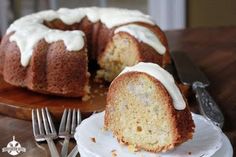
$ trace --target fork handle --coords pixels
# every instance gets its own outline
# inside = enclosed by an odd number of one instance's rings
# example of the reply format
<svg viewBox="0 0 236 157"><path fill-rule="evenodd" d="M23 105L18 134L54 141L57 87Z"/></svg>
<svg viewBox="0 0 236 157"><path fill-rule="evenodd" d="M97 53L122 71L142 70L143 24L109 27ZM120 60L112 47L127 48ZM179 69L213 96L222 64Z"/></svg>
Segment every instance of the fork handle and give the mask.
<svg viewBox="0 0 236 157"><path fill-rule="evenodd" d="M61 157L66 157L68 153L68 148L70 137L66 136L68 137L65 137L61 151Z"/></svg>
<svg viewBox="0 0 236 157"><path fill-rule="evenodd" d="M49 149L52 157L60 157L60 156L54 143L52 139L50 138L46 138L46 140L48 144Z"/></svg>
<svg viewBox="0 0 236 157"><path fill-rule="evenodd" d="M79 151L77 147L77 144L72 150L67 157L75 157L79 152Z"/></svg>
<svg viewBox="0 0 236 157"><path fill-rule="evenodd" d="M221 128L223 127L224 121L224 117L221 111L216 103L210 95L206 90L204 85L200 82L196 82L194 83L193 84L193 90L195 91L196 97L197 100L200 106L200 111L207 119L211 121L217 126Z"/></svg>

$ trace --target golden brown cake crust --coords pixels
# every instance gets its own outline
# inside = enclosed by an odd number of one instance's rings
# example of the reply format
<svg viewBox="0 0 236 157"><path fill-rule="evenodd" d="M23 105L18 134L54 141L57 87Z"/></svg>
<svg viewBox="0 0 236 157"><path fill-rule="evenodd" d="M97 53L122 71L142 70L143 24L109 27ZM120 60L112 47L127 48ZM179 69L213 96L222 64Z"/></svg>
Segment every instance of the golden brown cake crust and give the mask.
<svg viewBox="0 0 236 157"><path fill-rule="evenodd" d="M49 44L42 40L35 45L34 52L29 65L27 67L23 67L20 63L20 51L15 42L10 42L9 38L14 32L4 35L0 47L0 72L3 76L5 81L15 86L26 87L31 90L42 93L73 97L79 97L84 96L87 92L88 86L89 75L87 71L88 69L88 60L99 60L99 56L101 56L107 44L111 40L115 28L109 29L99 21L95 23L90 22L85 16L80 22L69 25L64 24L61 20L57 19L50 21L44 21L43 24L51 29L68 30L81 30L85 33L86 44L82 50L74 53L68 53L65 48L65 45L60 41ZM147 61L156 63L163 65L170 62L166 37L159 27L143 23L136 23L145 26L155 33L160 39L167 49L167 53L163 56L160 55L148 45L143 43L137 44L137 46L140 52L140 61ZM133 37L134 40L137 40Z"/></svg>
<svg viewBox="0 0 236 157"><path fill-rule="evenodd" d="M9 35L3 38L3 43L1 44L0 51L1 60L0 65L0 69L5 81L13 85L25 87L34 91L47 94L75 97L84 95L86 94L84 89L88 81L87 65L88 63L87 59L87 54L84 50L80 52L76 53L68 53L65 48L64 43L60 41L50 44L48 44L45 40L41 40L36 44L34 48L34 52L32 56L29 64L27 67L23 67L20 62L20 52L15 42L9 42Z"/></svg>
<svg viewBox="0 0 236 157"><path fill-rule="evenodd" d="M148 149L143 147L138 143L134 144L138 151L139 150L143 149L144 150L152 152L165 152L175 147L192 138L195 126L193 122L191 114L188 105L187 106L184 110L176 110L173 105L172 99L167 91L163 85L158 80L151 76L145 73L139 72L130 72L123 74L116 78L112 83L109 88L109 90L107 96L107 101L106 110L105 114L104 125L106 129L110 130L111 115L110 115L112 104L115 98L121 87L119 87L126 83L122 81L126 79L131 79L139 76L140 75L145 75L156 84L154 85L157 86L162 90L160 92L164 93L164 98L163 96L164 101L168 102L168 113L171 114L170 125L173 129L174 135L174 139L172 143L168 145L160 147L157 147L153 149ZM126 145L133 145L133 143L128 143L130 142L125 141L124 137L117 132L113 130L111 130L116 137L119 142Z"/></svg>

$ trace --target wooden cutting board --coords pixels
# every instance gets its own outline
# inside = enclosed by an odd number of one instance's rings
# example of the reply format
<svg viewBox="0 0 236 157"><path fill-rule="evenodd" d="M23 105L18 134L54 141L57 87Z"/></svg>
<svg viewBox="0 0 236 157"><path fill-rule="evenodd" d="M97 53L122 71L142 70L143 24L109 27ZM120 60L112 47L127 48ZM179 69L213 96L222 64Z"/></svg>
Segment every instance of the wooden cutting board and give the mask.
<svg viewBox="0 0 236 157"><path fill-rule="evenodd" d="M3 80L2 76L0 76L0 113L6 115L20 119L31 120L31 109L37 108L48 107L50 112L56 120L60 119L63 112L64 108L79 108L81 112L83 117L87 117L88 116L95 111L103 111L105 108L105 102L106 94L108 89L108 85L101 84L91 81L91 98L86 101L82 101L81 98L66 98L57 96L47 95L42 94L33 92L24 88L16 87L11 85L7 83Z"/></svg>

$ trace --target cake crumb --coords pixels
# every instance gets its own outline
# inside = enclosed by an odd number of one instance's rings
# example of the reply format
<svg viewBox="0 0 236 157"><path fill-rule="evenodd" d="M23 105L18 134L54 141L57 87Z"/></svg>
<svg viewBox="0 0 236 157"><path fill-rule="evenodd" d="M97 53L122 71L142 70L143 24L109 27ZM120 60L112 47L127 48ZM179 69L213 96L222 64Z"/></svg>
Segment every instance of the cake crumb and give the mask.
<svg viewBox="0 0 236 157"><path fill-rule="evenodd" d="M104 81L103 77L104 79L104 74L99 70L98 70L96 75L94 79L94 82L99 83L103 83Z"/></svg>
<svg viewBox="0 0 236 157"><path fill-rule="evenodd" d="M107 131L108 131L108 129L104 127L101 128L101 132L103 132L103 133Z"/></svg>
<svg viewBox="0 0 236 157"><path fill-rule="evenodd" d="M87 101L92 97L90 95L86 95L82 97L82 101Z"/></svg>
<svg viewBox="0 0 236 157"><path fill-rule="evenodd" d="M188 155L191 155L193 153L189 152L188 151Z"/></svg>
<svg viewBox="0 0 236 157"><path fill-rule="evenodd" d="M101 84L100 83L99 88L104 88L104 85Z"/></svg>
<svg viewBox="0 0 236 157"><path fill-rule="evenodd" d="M137 152L138 150L135 145L128 145L128 150L131 152Z"/></svg>
<svg viewBox="0 0 236 157"><path fill-rule="evenodd" d="M112 155L112 157L117 157L117 154L115 149L111 151Z"/></svg>
<svg viewBox="0 0 236 157"><path fill-rule="evenodd" d="M96 141L95 137L91 137L91 141L95 143L96 143Z"/></svg>

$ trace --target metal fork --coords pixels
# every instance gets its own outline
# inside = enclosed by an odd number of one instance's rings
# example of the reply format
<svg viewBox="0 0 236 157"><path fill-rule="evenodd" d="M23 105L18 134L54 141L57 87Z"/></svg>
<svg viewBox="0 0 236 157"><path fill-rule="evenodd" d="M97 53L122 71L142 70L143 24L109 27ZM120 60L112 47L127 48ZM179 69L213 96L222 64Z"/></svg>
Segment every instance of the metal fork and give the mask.
<svg viewBox="0 0 236 157"><path fill-rule="evenodd" d="M46 140L48 144L49 149L52 157L59 157L59 154L53 141L53 139L57 138L57 134L53 123L51 117L47 108L42 108L40 113L39 109L33 109L32 112L32 120L33 132L35 139L38 143L40 141L44 141Z"/></svg>
<svg viewBox="0 0 236 157"><path fill-rule="evenodd" d="M76 113L76 109L72 109L74 110L72 112L71 109L65 109L63 113L63 114L60 125L59 130L59 136L60 138L64 138L63 147L62 145L61 155L62 157L66 157L68 153L68 146L70 138L73 138L74 136L76 126L81 122L81 116L79 108ZM71 151L76 151L75 148Z"/></svg>

